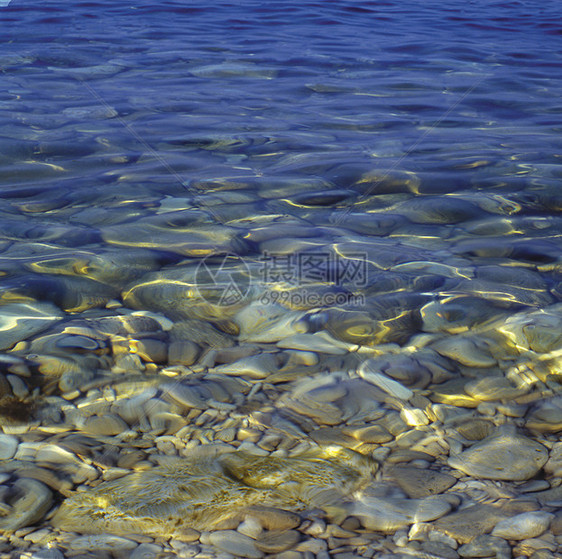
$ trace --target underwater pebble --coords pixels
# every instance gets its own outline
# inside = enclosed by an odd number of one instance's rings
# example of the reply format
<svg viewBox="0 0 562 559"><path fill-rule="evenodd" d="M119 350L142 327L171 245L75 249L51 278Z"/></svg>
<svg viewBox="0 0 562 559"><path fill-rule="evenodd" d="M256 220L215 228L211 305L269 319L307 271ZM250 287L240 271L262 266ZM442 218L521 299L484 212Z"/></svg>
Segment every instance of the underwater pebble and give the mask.
<svg viewBox="0 0 562 559"><path fill-rule="evenodd" d="M538 511L523 513L499 522L494 528L492 532L493 536L501 537L510 540L520 540L537 537L547 530L555 515L550 513Z"/></svg>
<svg viewBox="0 0 562 559"><path fill-rule="evenodd" d="M385 474L389 476L408 496L415 499L441 493L451 487L457 482L457 478L448 474L432 470L418 468L411 466L405 466L397 465L386 470Z"/></svg>
<svg viewBox="0 0 562 559"><path fill-rule="evenodd" d="M299 516L274 508L263 509L255 506L256 502L287 507L328 507L321 497L329 493L336 499L364 484L378 468L374 460L353 451L333 446L301 449L300 454L290 458L279 456L258 456L242 451L232 452L232 447L224 444L214 445L204 444L198 447L192 447L180 458L173 456L157 456L160 465L99 484L87 491L75 492L63 502L52 520L53 525L68 531L105 533L109 522L113 533L125 535L140 530L145 534L185 533L187 529L209 529L240 516L256 518L266 528L281 529L281 519L293 527ZM207 501L204 515L194 504ZM146 516L146 506L152 512ZM268 517L269 526L264 525Z"/></svg>
<svg viewBox="0 0 562 559"><path fill-rule="evenodd" d="M187 407L201 409L206 409L207 404L204 398L198 393L196 389L190 386L179 384L166 384L161 386L166 394L181 404Z"/></svg>
<svg viewBox="0 0 562 559"><path fill-rule="evenodd" d="M84 424L84 431L93 435L111 436L120 434L128 430L128 425L118 416L111 414L106 414L102 416L92 416L87 419Z"/></svg>
<svg viewBox="0 0 562 559"><path fill-rule="evenodd" d="M492 357L484 343L472 339L458 335L445 338L433 344L432 348L442 355L450 358L464 365L471 367L481 367L485 368L495 366L496 360Z"/></svg>
<svg viewBox="0 0 562 559"><path fill-rule="evenodd" d="M562 442L553 444L550 454L549 459L545 465L544 468L545 473L555 478L559 478L562 477Z"/></svg>
<svg viewBox="0 0 562 559"><path fill-rule="evenodd" d="M277 342L294 334L306 332L307 328L301 321L304 316L303 312L289 312L281 306L272 304L263 304L254 302L237 313L234 319L240 330L239 335L239 340L244 342L267 343L272 343ZM308 350L308 347L301 348L297 348Z"/></svg>
<svg viewBox="0 0 562 559"><path fill-rule="evenodd" d="M440 518L451 510L451 503L439 497L429 497L425 499L409 499L374 497L368 496L361 498L350 507L351 514L358 517L367 529L385 532L393 532L399 529L404 528L415 522L426 522Z"/></svg>
<svg viewBox="0 0 562 559"><path fill-rule="evenodd" d="M19 442L18 438L11 435L3 434L0 433L0 459L9 459L13 457L16 453L18 446Z"/></svg>
<svg viewBox="0 0 562 559"><path fill-rule="evenodd" d="M329 425L338 425L342 420L342 416L338 406L325 402L317 402L313 397L303 394L297 399L289 398L283 402L286 407L297 413L312 419L318 424Z"/></svg>
<svg viewBox="0 0 562 559"><path fill-rule="evenodd" d="M492 422L480 419L470 418L466 419L462 418L458 422L458 426L456 426L457 432L466 439L470 441L479 441L491 435L494 428L494 426ZM455 421L455 426L457 422Z"/></svg>
<svg viewBox="0 0 562 559"><path fill-rule="evenodd" d="M481 558L496 557L499 559L511 559L511 550L509 544L503 539L495 536L485 535L478 535L469 543L467 543L458 548L458 552L461 557L474 558Z"/></svg>
<svg viewBox="0 0 562 559"><path fill-rule="evenodd" d="M482 478L498 480L523 481L531 478L541 469L548 459L548 450L541 444L521 435L510 432L501 432L490 436L475 444L457 456L451 456L448 461L451 467L458 469L471 476Z"/></svg>
<svg viewBox="0 0 562 559"><path fill-rule="evenodd" d="M24 540L34 543L34 544L39 543L47 539L52 533L49 529L41 529L39 530L35 530L24 536Z"/></svg>
<svg viewBox="0 0 562 559"><path fill-rule="evenodd" d="M421 549L425 552L433 556L439 557L439 559L458 559L459 555L456 551L444 543L432 541L427 541L421 543Z"/></svg>
<svg viewBox="0 0 562 559"><path fill-rule="evenodd" d="M159 556L163 552L163 548L159 545L147 543L142 543L133 551L129 557L129 559L152 559Z"/></svg>
<svg viewBox="0 0 562 559"><path fill-rule="evenodd" d="M184 320L175 322L169 333L170 342L181 341L189 341L197 345L206 346L219 349L234 347L234 342L231 337L216 328L211 324L202 320L194 320Z"/></svg>
<svg viewBox="0 0 562 559"><path fill-rule="evenodd" d="M302 350L333 355L345 355L348 351L348 345L333 339L329 339L329 336L323 336L319 334L304 334L297 334L284 338L277 342L277 347L296 350Z"/></svg>
<svg viewBox="0 0 562 559"><path fill-rule="evenodd" d="M62 552L55 548L50 549L40 550L38 551L34 551L32 556L30 556L30 559L66 559Z"/></svg>
<svg viewBox="0 0 562 559"><path fill-rule="evenodd" d="M280 553L277 555L277 559L303 559L303 554L297 551L288 550L290 551L285 551Z"/></svg>
<svg viewBox="0 0 562 559"><path fill-rule="evenodd" d="M23 380L18 376L9 374L5 377L11 386L11 390L14 395L18 398L23 399L29 394L28 388Z"/></svg>
<svg viewBox="0 0 562 559"><path fill-rule="evenodd" d="M168 358L168 349L165 343L159 340L153 339L143 339L141 340L130 340L131 351L139 355L143 361L147 361L161 364L167 362Z"/></svg>
<svg viewBox="0 0 562 559"><path fill-rule="evenodd" d="M214 546L221 550L233 555L249 559L261 559L263 553L257 549L254 540L233 530L218 530L209 533L209 542Z"/></svg>
<svg viewBox="0 0 562 559"><path fill-rule="evenodd" d="M526 427L530 429L535 429L544 432L552 432L562 429L562 396L557 396L539 402L535 405L527 418Z"/></svg>
<svg viewBox="0 0 562 559"><path fill-rule="evenodd" d="M49 303L44 303L35 302L31 303L11 303L5 304L0 307L1 312L0 317L0 350L4 350L8 349L18 342L26 339L44 330L56 322L62 319L63 315L58 307Z"/></svg>
<svg viewBox="0 0 562 559"><path fill-rule="evenodd" d="M463 544L471 542L474 538L491 531L499 521L503 520L508 516L496 507L477 503L438 519L434 525L434 529L441 531Z"/></svg>
<svg viewBox="0 0 562 559"><path fill-rule="evenodd" d="M215 368L215 372L230 375L239 375L256 379L265 379L270 375L278 371L278 367L276 358L274 354L264 353L243 358L233 363L221 365Z"/></svg>
<svg viewBox="0 0 562 559"><path fill-rule="evenodd" d="M558 536L562 536L562 511L556 511L550 527L551 532L555 535Z"/></svg>
<svg viewBox="0 0 562 559"><path fill-rule="evenodd" d="M533 555L530 555L530 559L557 559L559 558L552 552L557 550L555 549L560 549L558 545L551 550L544 548L538 549L531 554Z"/></svg>
<svg viewBox="0 0 562 559"><path fill-rule="evenodd" d="M80 536L72 539L72 547L74 550L87 552L92 550L113 551L128 551L136 548L138 544L131 540L123 537L112 535L98 535Z"/></svg>
<svg viewBox="0 0 562 559"><path fill-rule="evenodd" d="M300 533L294 530L290 530L286 531L270 531L264 532L257 537L255 543L256 548L261 551L268 554L279 553L290 549L298 543L300 539Z"/></svg>
<svg viewBox="0 0 562 559"><path fill-rule="evenodd" d="M400 412L400 416L405 423L410 426L415 427L419 427L429 424L429 420L423 410L410 407L411 406L404 406Z"/></svg>
<svg viewBox="0 0 562 559"><path fill-rule="evenodd" d="M310 540L303 541L297 544L296 549L297 550L305 553L305 558L307 553L319 554L327 550L327 544L325 541L318 539L308 539Z"/></svg>
<svg viewBox="0 0 562 559"><path fill-rule="evenodd" d="M375 443L380 444L391 441L393 437L382 425L375 425L359 428L349 428L349 434L358 440L365 443Z"/></svg>
<svg viewBox="0 0 562 559"><path fill-rule="evenodd" d="M517 388L510 383L504 376L490 376L484 378L469 382L464 387L465 392L471 396L481 401L510 400L525 394L528 390L521 388Z"/></svg>
<svg viewBox="0 0 562 559"><path fill-rule="evenodd" d="M290 530L299 526L301 522L301 520L298 514L286 510L257 505L254 505L246 509L246 517L255 518L265 530Z"/></svg>
<svg viewBox="0 0 562 559"><path fill-rule="evenodd" d="M200 352L200 348L196 343L186 340L181 341L175 341L170 343L168 347L168 361L170 365L180 365L189 366L195 363Z"/></svg>
<svg viewBox="0 0 562 559"><path fill-rule="evenodd" d="M413 392L396 381L390 378L385 375L371 370L373 366L367 362L359 368L358 372L361 378L383 390L387 393L391 395L404 400L408 400L413 396Z"/></svg>
<svg viewBox="0 0 562 559"><path fill-rule="evenodd" d="M255 539L264 531L261 525L255 518L249 517L242 521L238 526L236 530L240 533L253 539Z"/></svg>
<svg viewBox="0 0 562 559"><path fill-rule="evenodd" d="M0 517L0 529L10 531L16 530L33 524L42 519L49 509L52 502L52 492L41 482L33 479L23 478L18 478L8 492L9 497L7 503L11 507L4 516Z"/></svg>

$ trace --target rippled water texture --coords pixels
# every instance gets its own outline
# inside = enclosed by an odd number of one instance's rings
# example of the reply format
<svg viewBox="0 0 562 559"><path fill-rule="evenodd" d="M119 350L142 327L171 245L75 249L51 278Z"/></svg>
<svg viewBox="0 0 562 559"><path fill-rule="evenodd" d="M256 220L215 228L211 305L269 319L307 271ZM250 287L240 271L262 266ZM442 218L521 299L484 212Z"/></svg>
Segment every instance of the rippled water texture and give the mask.
<svg viewBox="0 0 562 559"><path fill-rule="evenodd" d="M562 118L562 8L558 2L398 1L260 2L137 1L66 2L17 0L0 2L0 426L0 553L7 557L237 557L294 559L422 557L556 557L562 543L562 371L561 146Z"/></svg>

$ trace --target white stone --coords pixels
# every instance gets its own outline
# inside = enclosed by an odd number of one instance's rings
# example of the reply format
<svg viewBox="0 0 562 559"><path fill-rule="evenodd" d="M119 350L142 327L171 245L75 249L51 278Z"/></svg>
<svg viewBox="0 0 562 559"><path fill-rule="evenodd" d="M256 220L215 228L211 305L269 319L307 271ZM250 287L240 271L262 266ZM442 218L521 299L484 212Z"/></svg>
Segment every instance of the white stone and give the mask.
<svg viewBox="0 0 562 559"><path fill-rule="evenodd" d="M415 408L405 407L401 410L400 415L404 422L410 426L415 427L426 425L430 422L423 410Z"/></svg>
<svg viewBox="0 0 562 559"><path fill-rule="evenodd" d="M466 366L482 368L491 367L496 364L496 360L493 358L484 342L475 338L473 339L459 335L455 336L449 336L438 341L432 345L432 348L442 355L450 358Z"/></svg>
<svg viewBox="0 0 562 559"><path fill-rule="evenodd" d="M403 400L407 400L413 397L413 392L409 389L393 379L390 378L383 374L368 370L368 365L359 368L358 372L361 377L368 382L376 386L385 392L395 397Z"/></svg>
<svg viewBox="0 0 562 559"><path fill-rule="evenodd" d="M492 535L509 540L522 540L537 537L547 530L554 516L553 514L540 511L523 513L499 522L492 531Z"/></svg>
<svg viewBox="0 0 562 559"><path fill-rule="evenodd" d="M291 312L279 305L273 304L265 304L255 301L237 313L234 320L240 329L239 340L247 342L258 342L269 343L276 342L291 335L306 331L304 326L300 321L306 314L302 312Z"/></svg>
<svg viewBox="0 0 562 559"><path fill-rule="evenodd" d="M16 343L42 331L49 327L55 321L62 319L61 310L51 303L44 303L34 302L32 303L10 303L6 304L1 307L0 322L0 350L8 349Z"/></svg>
<svg viewBox="0 0 562 559"><path fill-rule="evenodd" d="M226 552L238 557L242 557L248 559L261 559L264 555L255 546L253 540L247 536L233 530L219 530L209 533L209 542L218 549Z"/></svg>
<svg viewBox="0 0 562 559"><path fill-rule="evenodd" d="M8 374L5 379L10 383L13 394L18 398L23 399L30 393L24 381L20 377L16 375Z"/></svg>
<svg viewBox="0 0 562 559"><path fill-rule="evenodd" d="M255 539L258 535L262 533L263 529L261 525L258 520L252 517L249 517L239 525L237 529L238 532L253 539Z"/></svg>
<svg viewBox="0 0 562 559"><path fill-rule="evenodd" d="M325 540L317 539L312 539L301 542L293 550L303 552L309 552L317 555L327 550L327 544Z"/></svg>
<svg viewBox="0 0 562 559"><path fill-rule="evenodd" d="M207 408L205 400L193 387L175 383L177 384L165 384L161 387L164 393L183 405L187 407L191 407L199 409L203 409Z"/></svg>
<svg viewBox="0 0 562 559"><path fill-rule="evenodd" d="M15 460L31 461L35 461L37 453L42 443L28 442L23 442L18 445L17 451L15 454Z"/></svg>
<svg viewBox="0 0 562 559"><path fill-rule="evenodd" d="M306 533L312 536L313 537L318 537L326 531L326 523L320 520L316 520L306 529Z"/></svg>
<svg viewBox="0 0 562 559"><path fill-rule="evenodd" d="M222 365L215 368L215 372L222 374L235 375L241 375L256 379L263 379L267 377L278 370L278 366L274 355L264 353L243 358L233 363Z"/></svg>
<svg viewBox="0 0 562 559"><path fill-rule="evenodd" d="M12 458L15 454L18 447L19 442L17 438L13 436L4 434L0 434L0 459L8 459Z"/></svg>
<svg viewBox="0 0 562 559"><path fill-rule="evenodd" d="M62 552L55 548L47 549L34 552L30 559L66 559Z"/></svg>
<svg viewBox="0 0 562 559"><path fill-rule="evenodd" d="M43 443L37 443L40 445L37 449L35 458L37 462L40 462L52 464L82 464L82 461L72 453L65 449L55 444Z"/></svg>
<svg viewBox="0 0 562 559"><path fill-rule="evenodd" d="M480 478L500 480L521 481L532 478L542 467L548 459L548 450L541 444L525 437L511 432L506 429L482 440L458 455L450 457L448 462L451 467L461 470L468 475Z"/></svg>
<svg viewBox="0 0 562 559"><path fill-rule="evenodd" d="M28 541L34 544L40 543L48 538L52 533L49 529L42 529L41 530L37 530L30 533L24 536L24 540Z"/></svg>
<svg viewBox="0 0 562 559"><path fill-rule="evenodd" d="M315 365L319 362L319 358L317 354L313 352L309 351L299 350L286 350L285 354L289 355L289 359L288 364L296 364L300 365L311 366Z"/></svg>
<svg viewBox="0 0 562 559"><path fill-rule="evenodd" d="M128 426L123 419L116 415L105 413L102 415L97 415L88 417L83 426L83 430L92 435L109 436L118 435L128 430Z"/></svg>
<svg viewBox="0 0 562 559"><path fill-rule="evenodd" d="M270 454L270 452L255 445L257 444L248 441L243 441L239 446L237 450L247 452L253 455L260 456L266 456Z"/></svg>
<svg viewBox="0 0 562 559"><path fill-rule="evenodd" d="M93 550L100 551L125 551L135 549L138 544L130 539L112 535L99 534L101 535L94 535L82 536L72 539L72 549L75 551L85 551L89 552Z"/></svg>
<svg viewBox="0 0 562 559"><path fill-rule="evenodd" d="M166 331L171 330L173 326L173 322L166 317L162 314L148 311L143 309L142 311L138 310L139 311L134 311L129 314L132 316L139 316L151 318L157 322L158 322L162 329Z"/></svg>
<svg viewBox="0 0 562 559"><path fill-rule="evenodd" d="M451 509L451 504L442 497L430 497L423 499L392 498L365 496L351 506L351 513L361 519L363 525L368 529L385 532L394 532L399 529L404 528L416 522L428 522L434 520L448 513Z"/></svg>
<svg viewBox="0 0 562 559"><path fill-rule="evenodd" d="M462 557L472 557L476 558L483 557L495 557L498 559L512 558L511 549L509 545L503 538L482 534L477 536L468 543L461 546L458 551Z"/></svg>
<svg viewBox="0 0 562 559"><path fill-rule="evenodd" d="M429 541L438 542L448 546L454 549L458 549L458 542L453 538L439 531L430 531L428 535L429 537Z"/></svg>
<svg viewBox="0 0 562 559"><path fill-rule="evenodd" d="M324 332L313 334L297 334L284 338L277 342L277 347L286 349L303 350L334 355L344 355L357 346L339 341L332 338Z"/></svg>
<svg viewBox="0 0 562 559"><path fill-rule="evenodd" d="M13 485L16 494L20 495L12 504L12 506L7 515L0 516L0 531L14 531L20 528L32 525L43 518L49 509L52 503L52 493L46 485L39 481L27 478L18 478Z"/></svg>
<svg viewBox="0 0 562 559"><path fill-rule="evenodd" d="M143 543L134 550L130 556L130 559L152 559L159 556L163 550L161 546L147 543Z"/></svg>

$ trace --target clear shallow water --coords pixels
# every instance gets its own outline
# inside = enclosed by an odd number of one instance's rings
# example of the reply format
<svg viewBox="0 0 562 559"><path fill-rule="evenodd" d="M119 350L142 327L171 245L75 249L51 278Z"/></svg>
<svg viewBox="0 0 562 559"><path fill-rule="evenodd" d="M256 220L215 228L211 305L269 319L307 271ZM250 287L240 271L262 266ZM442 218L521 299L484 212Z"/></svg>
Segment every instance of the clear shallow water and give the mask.
<svg viewBox="0 0 562 559"><path fill-rule="evenodd" d="M547 3L538 8L528 3L430 2L421 7L390 3L336 3L314 5L285 3L273 7L257 3L199 5L175 3L75 3L71 8L55 3L14 2L3 11L3 125L7 146L3 156L35 161L37 165L19 165L21 172L3 171L13 180L56 187L59 195L69 195L66 180L72 181L72 197L116 182L121 174L143 174L137 185L149 190L155 181L170 195L184 191L170 169L153 161L151 166L137 160L151 148L184 180L243 175L316 174L347 187L351 179L328 169L338 163L427 173L426 189L449 193L478 186L478 177L512 177L521 172L520 165L555 165L560 121L559 77L560 49L557 4ZM62 166L65 172L43 167L48 164ZM545 175L527 168L526 177ZM212 147L219 137L229 145ZM127 158L123 163L110 161L112 156ZM471 166L479 160L486 169Z"/></svg>
<svg viewBox="0 0 562 559"><path fill-rule="evenodd" d="M128 453L127 437L153 443L162 430L111 404L110 386L123 401L148 393L171 375L195 389L196 396L175 395L164 412L186 418L185 408L200 411L207 434L185 430L173 450L162 441L155 454L188 453L192 441L220 441L217 425L235 408L239 427L250 420L250 407L279 410L260 425L296 444L312 440L350 445L346 434L321 431L328 425L364 427L377 421L380 413L361 401L359 381L380 387L380 378L356 372L370 358L369 371L385 374L420 397L414 401L395 384L384 385L399 404L376 393L387 416L401 413L403 428L384 426L392 436L421 428L436 432L452 418L430 407L441 403L494 424L517 424L525 435L553 446L560 428L559 369L561 206L561 9L556 2L426 2L422 5L391 2L243 3L120 2L34 3L17 0L0 10L3 43L0 55L0 264L5 432L21 443L47 442L58 431L86 434L108 455L106 436ZM309 376L320 385L342 385L344 394L327 400L299 382ZM85 481L74 472L62 489L51 486L55 505ZM158 322L115 326L133 311L157 313ZM24 422L13 412L14 400L34 401L43 394ZM212 383L240 375L242 385L205 389L208 370ZM556 460L537 476L555 489ZM489 385L465 386L489 376L507 379L512 385ZM119 388L122 373L143 377L136 388ZM253 355L274 356L236 369L229 363ZM218 418L204 416L208 399L217 404ZM452 444L436 461L447 471ZM100 427L94 421L109 414L118 418ZM177 437L178 423L164 427L167 436ZM393 439L382 443L380 448L406 447ZM167 385L150 398L166 401ZM300 430L280 428L282 421L293 421ZM34 461L20 449L14 459ZM191 366L163 374L163 367ZM392 367L384 360L407 359ZM381 527L370 519L362 528ZM359 448L367 456L378 448Z"/></svg>

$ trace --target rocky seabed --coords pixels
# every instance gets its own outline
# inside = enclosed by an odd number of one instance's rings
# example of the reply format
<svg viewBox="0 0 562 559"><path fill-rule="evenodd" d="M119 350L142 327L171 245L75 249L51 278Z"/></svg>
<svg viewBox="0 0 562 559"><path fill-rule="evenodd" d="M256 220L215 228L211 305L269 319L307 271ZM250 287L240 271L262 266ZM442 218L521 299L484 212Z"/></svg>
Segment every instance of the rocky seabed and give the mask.
<svg viewBox="0 0 562 559"><path fill-rule="evenodd" d="M529 557L539 559L559 556L562 539L562 446L558 434L562 426L562 401L559 367L562 344L562 304L556 302L540 310L525 306L516 313L469 295L452 295L425 303L418 312L418 332L412 329L408 296L396 297L386 320L375 320L373 311L355 308L307 309L262 302L254 291L252 300L225 308L197 296L175 299L175 289L192 281L193 266L146 273L122 290L121 297L73 314L52 303L16 300L2 304L0 410L4 418L0 438L0 548L3 558L125 557L266 558L292 559ZM416 271L429 265L409 263Z"/></svg>

